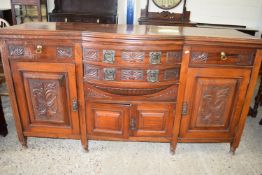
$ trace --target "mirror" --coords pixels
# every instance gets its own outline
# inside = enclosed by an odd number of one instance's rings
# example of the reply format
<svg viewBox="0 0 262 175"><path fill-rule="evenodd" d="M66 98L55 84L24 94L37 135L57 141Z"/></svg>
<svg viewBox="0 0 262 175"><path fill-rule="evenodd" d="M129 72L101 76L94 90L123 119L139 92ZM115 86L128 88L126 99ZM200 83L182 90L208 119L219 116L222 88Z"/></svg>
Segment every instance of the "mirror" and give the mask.
<svg viewBox="0 0 262 175"><path fill-rule="evenodd" d="M154 4L158 7L165 10L169 10L174 8L180 4L182 0L153 0Z"/></svg>

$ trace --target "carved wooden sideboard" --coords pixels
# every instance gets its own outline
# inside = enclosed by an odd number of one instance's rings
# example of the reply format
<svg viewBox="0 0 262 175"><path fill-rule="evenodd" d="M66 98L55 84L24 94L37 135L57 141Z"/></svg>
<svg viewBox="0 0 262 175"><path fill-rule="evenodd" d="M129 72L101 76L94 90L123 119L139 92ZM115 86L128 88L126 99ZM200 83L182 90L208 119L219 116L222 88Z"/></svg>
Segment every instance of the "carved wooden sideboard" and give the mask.
<svg viewBox="0 0 262 175"><path fill-rule="evenodd" d="M104 25L73 23L28 23L0 30L1 51L18 137L22 145L27 146L26 137L42 137L80 139L84 148L88 150L88 140L110 140L167 142L171 143L171 150L174 152L178 142L228 142L233 153L239 145L240 139L244 128L249 106L256 82L262 57L262 40L241 33L233 30L183 27L132 26L120 25Z"/></svg>

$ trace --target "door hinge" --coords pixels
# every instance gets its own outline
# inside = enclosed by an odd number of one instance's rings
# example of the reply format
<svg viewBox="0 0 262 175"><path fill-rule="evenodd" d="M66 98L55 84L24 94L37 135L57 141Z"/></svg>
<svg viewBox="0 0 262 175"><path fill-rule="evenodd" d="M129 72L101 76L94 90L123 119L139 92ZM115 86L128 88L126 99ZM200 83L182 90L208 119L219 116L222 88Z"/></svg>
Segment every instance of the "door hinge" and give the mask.
<svg viewBox="0 0 262 175"><path fill-rule="evenodd" d="M72 107L74 112L78 111L78 103L77 99L74 99L72 103Z"/></svg>
<svg viewBox="0 0 262 175"><path fill-rule="evenodd" d="M187 102L183 102L181 115L184 116L186 116L188 112L188 103Z"/></svg>

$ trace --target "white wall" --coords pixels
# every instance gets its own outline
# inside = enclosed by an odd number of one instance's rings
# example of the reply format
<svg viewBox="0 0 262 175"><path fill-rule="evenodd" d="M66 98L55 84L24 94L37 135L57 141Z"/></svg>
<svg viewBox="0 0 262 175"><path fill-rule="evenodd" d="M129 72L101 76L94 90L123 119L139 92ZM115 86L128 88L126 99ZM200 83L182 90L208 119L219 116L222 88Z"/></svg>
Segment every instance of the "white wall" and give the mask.
<svg viewBox="0 0 262 175"><path fill-rule="evenodd" d="M250 28L258 29L262 29L262 0L187 0L187 8L191 13L191 21L194 22L210 23L221 24L227 24L244 25ZM162 11L158 7L154 5L151 0L150 7L150 11L157 12ZM183 1L180 5L170 12L182 12ZM140 7L144 8L146 4L146 0L135 0L140 2Z"/></svg>
<svg viewBox="0 0 262 175"><path fill-rule="evenodd" d="M219 24L227 24L244 25L249 28L260 29L262 32L262 0L188 0L187 7L188 10L191 11L191 21L194 22L212 23ZM118 20L120 24L126 24L126 10L127 0L118 0ZM140 16L140 10L146 7L146 0L135 0L135 13L134 15L135 19L134 21L137 25L137 20ZM10 8L10 0L0 0L0 8ZM155 6L151 0L150 7L150 11L161 12L162 10ZM51 12L54 7L54 0L48 0L48 11ZM183 1L179 6L171 10L171 12L176 12L181 13L182 11Z"/></svg>
<svg viewBox="0 0 262 175"><path fill-rule="evenodd" d="M11 7L10 2L10 0L0 0L0 8L5 9L7 9Z"/></svg>

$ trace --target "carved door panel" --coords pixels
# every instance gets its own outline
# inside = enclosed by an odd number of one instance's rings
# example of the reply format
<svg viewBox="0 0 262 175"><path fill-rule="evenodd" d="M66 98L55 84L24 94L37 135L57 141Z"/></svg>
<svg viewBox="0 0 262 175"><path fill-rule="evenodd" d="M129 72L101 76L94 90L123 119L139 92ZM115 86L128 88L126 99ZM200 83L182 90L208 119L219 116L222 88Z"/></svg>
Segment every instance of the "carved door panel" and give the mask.
<svg viewBox="0 0 262 175"><path fill-rule="evenodd" d="M187 108L187 113L182 118L180 133L180 137L184 139L221 139L219 138L231 139L234 135L234 130L239 119L245 96L245 93L249 82L250 70L246 69L230 69L216 68L212 69L204 68L190 68L188 73L186 89L184 101Z"/></svg>
<svg viewBox="0 0 262 175"><path fill-rule="evenodd" d="M13 77L15 85L15 89L17 96L19 110L23 126L24 132L29 134L31 136L54 136L64 138L74 138L79 137L79 123L77 105L77 93L76 89L75 66L74 64L66 63L36 63L12 62L11 64L13 72Z"/></svg>
<svg viewBox="0 0 262 175"><path fill-rule="evenodd" d="M118 104L112 104L92 103L87 103L87 118L88 134L91 136L104 136L120 138L128 138L128 127L130 111L130 105Z"/></svg>
<svg viewBox="0 0 262 175"><path fill-rule="evenodd" d="M148 104L144 103L146 104L142 104L134 105L133 107L131 119L130 124L130 129L132 133L133 136L142 137L166 137L171 136L173 123L174 115L174 111L175 105L173 104L164 104L160 103Z"/></svg>

